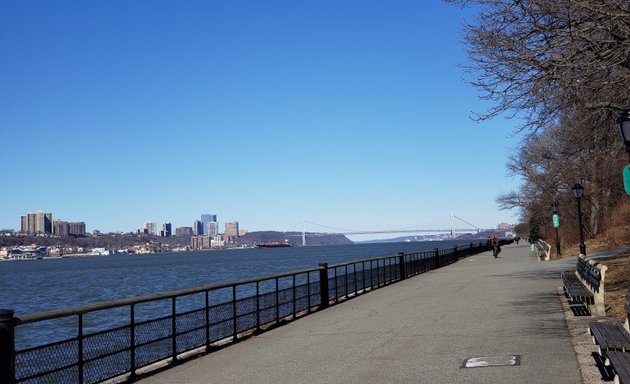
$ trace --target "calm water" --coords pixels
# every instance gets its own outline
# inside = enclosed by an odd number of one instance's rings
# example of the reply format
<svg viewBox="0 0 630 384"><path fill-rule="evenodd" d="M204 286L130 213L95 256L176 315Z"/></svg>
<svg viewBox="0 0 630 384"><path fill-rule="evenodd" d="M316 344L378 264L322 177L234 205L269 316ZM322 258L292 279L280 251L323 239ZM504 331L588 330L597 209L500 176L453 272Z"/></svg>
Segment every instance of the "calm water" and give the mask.
<svg viewBox="0 0 630 384"><path fill-rule="evenodd" d="M448 248L469 243L462 241L366 244L265 249L249 249L139 255L119 255L103 257L85 257L24 261L0 262L0 308L13 309L17 315L55 309L68 308L97 302L165 292L180 289L314 267L323 262L334 263L395 254L399 252L409 253L437 248Z"/></svg>

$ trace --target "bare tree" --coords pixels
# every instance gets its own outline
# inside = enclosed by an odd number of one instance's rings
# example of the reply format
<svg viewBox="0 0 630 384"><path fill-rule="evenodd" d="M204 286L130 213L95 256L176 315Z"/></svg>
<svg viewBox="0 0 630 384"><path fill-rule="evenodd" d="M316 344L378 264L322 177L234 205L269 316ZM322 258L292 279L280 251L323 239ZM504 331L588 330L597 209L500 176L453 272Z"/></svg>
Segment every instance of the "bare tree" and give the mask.
<svg viewBox="0 0 630 384"><path fill-rule="evenodd" d="M520 190L501 194L496 198L500 208L520 208L523 221L549 216L549 203L557 201L565 208L564 213L570 217L575 212L570 190L574 183L581 182L585 187L584 207L588 234L595 235L600 231L602 219L614 209L623 193L619 177L624 156L614 124L618 111L630 103L630 30L630 2L626 0L445 0L450 3L476 7L478 11L476 19L464 26L464 38L467 44L469 63L465 68L468 79L480 92L481 98L492 102L489 110L479 113L476 118L489 119L499 115L521 118L523 122L517 132L525 133L521 147L507 160L508 171L524 179Z"/></svg>
<svg viewBox="0 0 630 384"><path fill-rule="evenodd" d="M523 118L524 123L521 129L536 130L557 122L560 114L570 108L609 109L618 110L626 105L630 99L626 91L630 82L630 2L622 0L445 0L450 3L478 6L479 11L475 22L464 26L464 36L467 46L470 65L466 66L469 81L480 90L480 98L494 102L489 110L478 115L478 119L487 119L502 114Z"/></svg>

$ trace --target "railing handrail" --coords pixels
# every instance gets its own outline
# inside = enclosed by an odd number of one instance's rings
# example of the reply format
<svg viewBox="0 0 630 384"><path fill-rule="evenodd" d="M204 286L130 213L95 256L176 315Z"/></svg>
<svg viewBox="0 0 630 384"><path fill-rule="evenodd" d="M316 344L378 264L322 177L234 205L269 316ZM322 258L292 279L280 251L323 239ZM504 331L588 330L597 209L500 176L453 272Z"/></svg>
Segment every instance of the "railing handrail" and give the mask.
<svg viewBox="0 0 630 384"><path fill-rule="evenodd" d="M156 294L139 296L123 299L104 301L71 308L54 310L44 311L23 315L16 315L17 324L26 324L39 321L47 320L76 315L123 306L133 305L153 301L183 296L240 285L244 285L258 282L308 273L317 272L324 267L319 267L290 271L282 273L255 277L238 280L210 284L202 286L171 291ZM328 268L336 268L364 262L397 258L400 255L396 254L356 260L328 265ZM409 253L404 256L415 254L435 252L432 250ZM443 249L445 251L453 250L458 247Z"/></svg>
<svg viewBox="0 0 630 384"><path fill-rule="evenodd" d="M328 265L329 268L336 268L359 263L370 261L389 259L397 258L401 255L397 254L394 254L390 255L375 257L367 259L358 259L345 262L342 262ZM415 252L413 253L408 253L410 254L405 253L405 257L406 256L414 254L422 252ZM424 252L434 252L432 251L421 251Z"/></svg>
<svg viewBox="0 0 630 384"><path fill-rule="evenodd" d="M158 294L146 295L129 298L99 302L71 308L38 312L20 316L16 314L17 325L30 323L38 321L48 320L75 315L83 314L100 310L110 309L115 307L133 305L153 301L183 296L235 286L249 284L269 280L319 271L323 267L316 267L314 268L298 270L276 274L210 284L202 286L171 291Z"/></svg>

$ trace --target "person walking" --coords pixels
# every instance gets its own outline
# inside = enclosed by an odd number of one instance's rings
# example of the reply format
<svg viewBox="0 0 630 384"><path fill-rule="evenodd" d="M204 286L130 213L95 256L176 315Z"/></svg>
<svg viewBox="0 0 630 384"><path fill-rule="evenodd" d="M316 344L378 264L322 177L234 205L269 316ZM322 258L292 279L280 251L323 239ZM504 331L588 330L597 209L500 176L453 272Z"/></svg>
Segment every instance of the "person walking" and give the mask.
<svg viewBox="0 0 630 384"><path fill-rule="evenodd" d="M497 258L500 251L500 248L498 236L495 233L491 238L490 240L493 251L493 254L494 258Z"/></svg>

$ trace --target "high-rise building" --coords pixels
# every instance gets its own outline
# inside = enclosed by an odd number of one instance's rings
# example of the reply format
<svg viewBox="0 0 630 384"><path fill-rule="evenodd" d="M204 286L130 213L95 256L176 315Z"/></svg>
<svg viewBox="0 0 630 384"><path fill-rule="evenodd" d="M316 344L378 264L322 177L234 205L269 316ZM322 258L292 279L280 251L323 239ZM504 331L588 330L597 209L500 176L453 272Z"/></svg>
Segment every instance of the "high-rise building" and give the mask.
<svg viewBox="0 0 630 384"><path fill-rule="evenodd" d="M202 213L200 222L201 221L203 228L203 234L209 234L208 232L208 228L207 224L210 222L217 222L217 215L215 214L203 214Z"/></svg>
<svg viewBox="0 0 630 384"><path fill-rule="evenodd" d="M148 221L144 223L144 228L147 229L149 235L157 235L157 230L156 223L153 221Z"/></svg>
<svg viewBox="0 0 630 384"><path fill-rule="evenodd" d="M68 234L71 236L84 236L86 233L86 227L85 222L69 222L68 225L69 229L68 230Z"/></svg>
<svg viewBox="0 0 630 384"><path fill-rule="evenodd" d="M68 222L63 221L59 220L54 220L53 223L53 233L55 236L59 236L63 237L68 236L69 232L69 227Z"/></svg>
<svg viewBox="0 0 630 384"><path fill-rule="evenodd" d="M218 223L216 221L212 221L207 223L207 231L209 236L214 236L218 235L219 231Z"/></svg>
<svg viewBox="0 0 630 384"><path fill-rule="evenodd" d="M177 227L175 231L175 235L178 236L192 236L193 234L193 228L189 227Z"/></svg>
<svg viewBox="0 0 630 384"><path fill-rule="evenodd" d="M84 222L67 222L59 220L55 220L53 223L53 234L57 236L84 236L86 233L86 227Z"/></svg>
<svg viewBox="0 0 630 384"><path fill-rule="evenodd" d="M172 236L172 226L170 222L165 222L163 225L163 231L162 229L163 235L161 236L165 237L169 237Z"/></svg>
<svg viewBox="0 0 630 384"><path fill-rule="evenodd" d="M21 216L21 232L34 235L43 234L53 234L53 226L52 213L42 212L44 211L37 211L39 212L30 213Z"/></svg>
<svg viewBox="0 0 630 384"><path fill-rule="evenodd" d="M193 234L194 236L198 236L203 234L203 226L201 221L197 220L196 220L194 221L193 222L193 227L192 225Z"/></svg>
<svg viewBox="0 0 630 384"><path fill-rule="evenodd" d="M225 231L224 233L227 238L237 238L239 235L239 224L236 220L235 222L226 222L225 225Z"/></svg>

